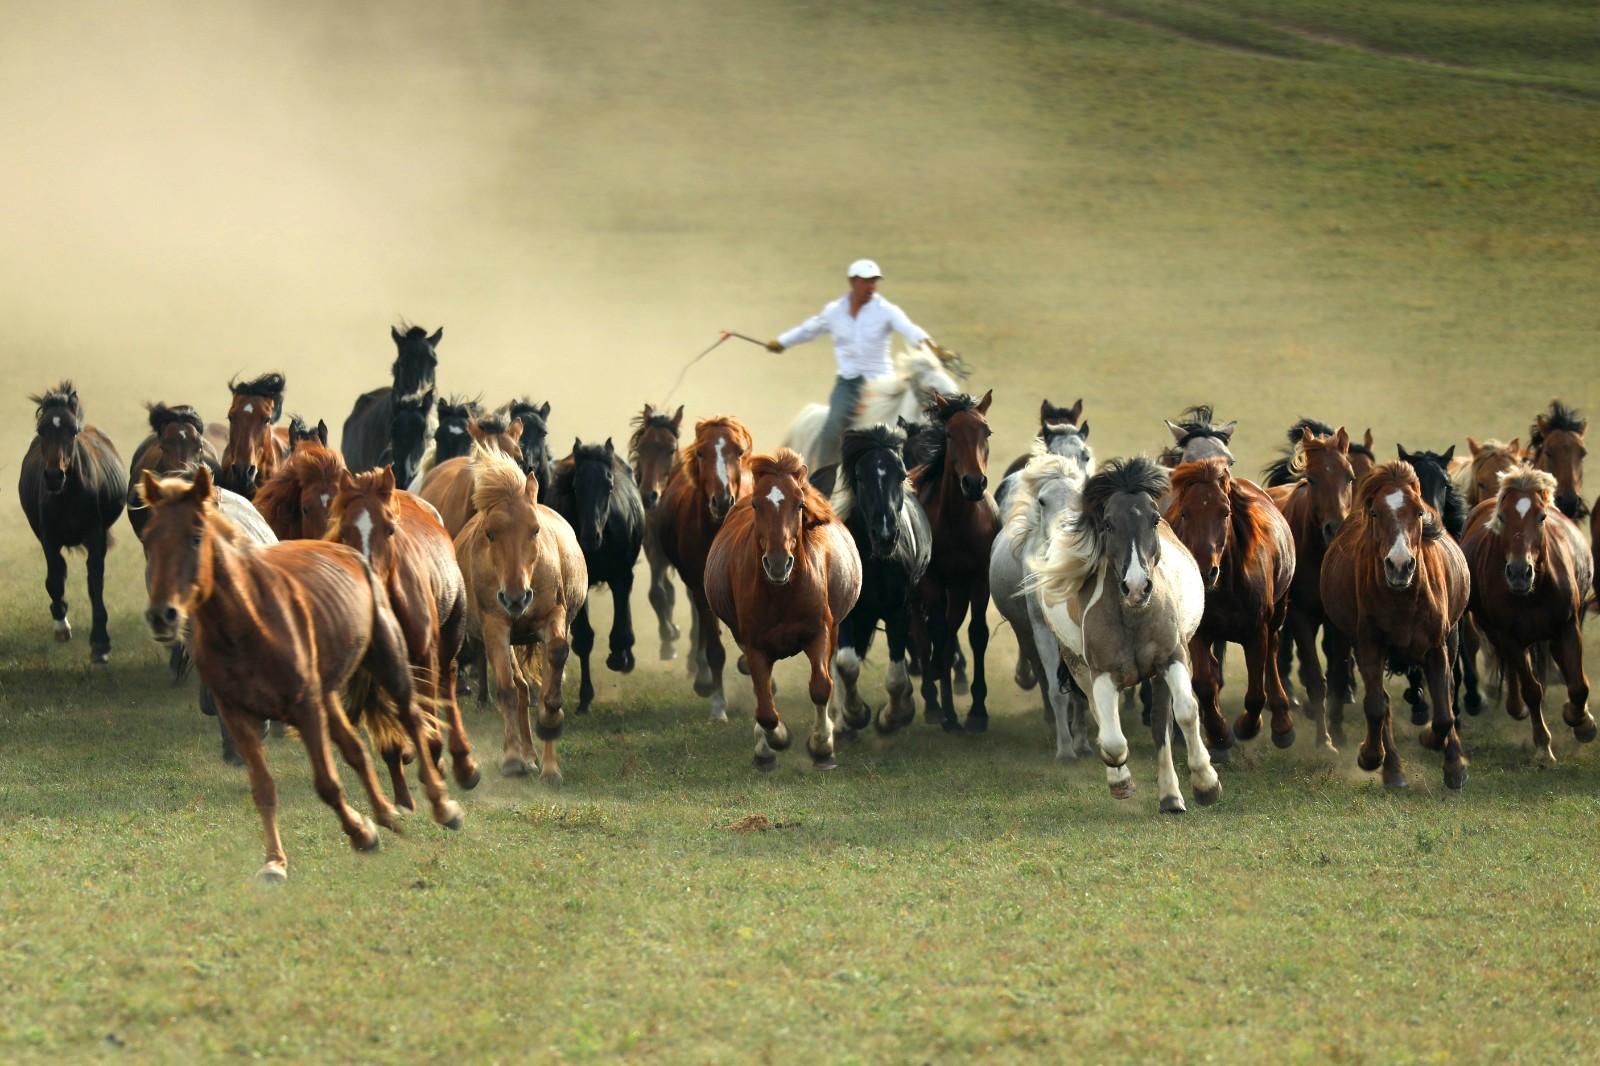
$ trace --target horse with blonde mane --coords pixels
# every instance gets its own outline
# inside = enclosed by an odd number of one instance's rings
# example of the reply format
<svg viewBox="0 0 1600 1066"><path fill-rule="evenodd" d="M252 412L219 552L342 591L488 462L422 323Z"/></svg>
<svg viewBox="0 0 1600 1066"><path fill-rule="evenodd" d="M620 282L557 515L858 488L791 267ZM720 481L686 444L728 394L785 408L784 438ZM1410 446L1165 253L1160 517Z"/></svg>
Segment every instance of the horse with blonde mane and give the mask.
<svg viewBox="0 0 1600 1066"><path fill-rule="evenodd" d="M470 457L457 457L437 463L421 479L414 493L436 508L445 527L453 537L458 535L475 512L473 476ZM521 465L523 455L520 443L523 433L523 423L518 420L488 415L476 417L467 423L467 432L474 445L489 448Z"/></svg>

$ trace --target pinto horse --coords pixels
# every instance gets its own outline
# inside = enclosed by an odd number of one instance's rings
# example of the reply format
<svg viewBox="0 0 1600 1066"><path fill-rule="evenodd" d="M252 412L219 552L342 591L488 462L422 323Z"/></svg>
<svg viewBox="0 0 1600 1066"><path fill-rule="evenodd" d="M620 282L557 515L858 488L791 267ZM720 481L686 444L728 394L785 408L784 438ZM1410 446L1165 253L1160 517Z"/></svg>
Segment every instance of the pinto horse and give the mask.
<svg viewBox="0 0 1600 1066"><path fill-rule="evenodd" d="M253 501L257 509L279 540L322 539L328 530L330 509L348 470L340 455L321 444L315 436L299 438L296 448L279 463L271 477L260 486Z"/></svg>
<svg viewBox="0 0 1600 1066"><path fill-rule="evenodd" d="M1172 758L1170 711L1184 735L1190 780L1197 801L1206 806L1220 798L1221 786L1203 741L1187 653L1205 611L1205 589L1195 560L1160 515L1157 502L1170 490L1167 472L1149 458L1110 461L1084 484L1081 509L1053 527L1044 557L1035 560L1031 586L1038 589L1049 626L1056 635L1066 663L1083 691L1090 694L1098 725L1100 753L1113 797L1131 797L1135 787L1127 766L1128 745L1120 724L1120 691L1151 680L1155 692L1152 728L1157 748L1158 788L1162 813L1183 813L1185 808Z"/></svg>
<svg viewBox="0 0 1600 1066"><path fill-rule="evenodd" d="M633 419L634 431L628 443L628 463L633 471L647 518L643 548L650 570L649 601L657 617L661 660L668 661L677 657L674 643L681 634L673 619L676 591L669 574L670 564L663 554L656 537L656 526L650 519L676 464L684 408L680 405L675 413L670 415L646 403L642 413Z"/></svg>
<svg viewBox="0 0 1600 1066"><path fill-rule="evenodd" d="M346 804L329 745L330 738L361 780L380 826L399 832L397 812L381 792L368 754L341 707L340 694L356 670L366 670L390 699L383 704L420 753L428 750L420 716L415 714L403 635L382 586L360 553L344 546L313 540L258 547L221 516L213 502L211 473L202 465L191 484L180 479L158 480L147 471L142 475L143 496L152 513L145 535L148 605L143 615L153 638L166 645L182 640L186 631L196 667L248 768L254 801L263 823L267 854L257 879L277 883L287 878L287 861L278 832L276 786L265 764L259 722L279 720L296 727L309 756L319 797L335 811L354 849L365 851L379 846L377 827ZM429 759L417 760L435 821L449 829L460 828L464 816Z"/></svg>
<svg viewBox="0 0 1600 1066"><path fill-rule="evenodd" d="M1194 688L1209 746L1216 751L1230 746L1233 736L1250 741L1260 732L1263 706L1271 710L1273 743L1281 749L1291 746L1295 736L1288 700L1278 673L1277 649L1296 567L1293 536L1288 523L1265 491L1246 479L1231 477L1226 460L1217 458L1181 464L1172 474L1171 497L1163 517L1194 558L1205 582L1205 608L1201 623L1189 646ZM1221 684L1221 664L1213 649L1224 642L1240 644L1245 652L1247 684L1243 712L1235 722L1231 733L1216 703Z"/></svg>
<svg viewBox="0 0 1600 1066"><path fill-rule="evenodd" d="M205 436L205 424L193 407L185 405L171 406L161 403L148 403L147 408L151 433L135 448L129 470L129 488L126 501L128 522L139 536L148 517L139 494L139 480L143 470L150 470L160 476L177 474L199 463L207 465L216 474L220 457Z"/></svg>
<svg viewBox="0 0 1600 1066"><path fill-rule="evenodd" d="M1089 426L1086 421L1079 423L1084 402L1081 398L1069 407L1057 407L1046 398L1041 403L1040 430L1036 439L1044 443L1048 451L1071 458L1076 453L1087 449ZM1022 471L1032 456L1031 452L1015 459L1006 470L1003 481ZM997 489L996 498L1003 512L1007 509Z"/></svg>
<svg viewBox="0 0 1600 1066"><path fill-rule="evenodd" d="M614 610L606 667L616 673L630 673L635 665L633 646L635 641L630 605L633 576L644 538L645 512L631 469L615 452L611 438L602 445L586 445L575 439L572 453L556 465L548 501L577 532L591 586L606 584L611 588ZM588 714L595 694L589 664L595 636L585 601L572 622L571 641L580 663L580 692L575 714Z"/></svg>
<svg viewBox="0 0 1600 1066"><path fill-rule="evenodd" d="M233 397L227 417L226 444L221 454L219 482L222 486L252 500L259 486L269 480L279 463L289 450L286 431L273 427L282 418L285 377L279 373L270 373L244 383L233 379L229 384ZM217 427L208 427L208 434Z"/></svg>
<svg viewBox="0 0 1600 1066"><path fill-rule="evenodd" d="M391 335L398 352L391 369L392 383L359 396L342 429L341 451L349 468L357 473L392 464L399 485L409 485L418 470L424 449L435 424L434 400L438 345L442 339L442 327L429 336L423 328L409 325L405 333L391 326Z"/></svg>
<svg viewBox="0 0 1600 1066"><path fill-rule="evenodd" d="M76 389L70 381L63 381L55 388L29 398L36 406L36 434L22 462L17 498L44 553L47 569L45 582L56 642L68 642L72 634L65 595L67 567L63 549L82 547L86 551L87 582L91 605L90 656L93 664L106 663L111 645L103 594L105 556L111 542L109 530L124 510L127 491L126 475L114 446L102 432L86 422Z"/></svg>
<svg viewBox="0 0 1600 1066"><path fill-rule="evenodd" d="M862 582L862 563L851 536L822 495L807 481L807 469L797 453L784 447L772 455L757 455L750 460L752 491L732 505L712 545L705 565L705 596L713 611L727 624L747 659L756 701L754 765L762 772L774 769L778 752L789 747L792 736L775 708L771 667L775 661L804 653L810 662L809 694L816 716L806 745L816 770L835 768L833 726L829 711L833 690L831 670L839 642L838 621L848 615L857 602Z"/></svg>
<svg viewBox="0 0 1600 1066"><path fill-rule="evenodd" d="M1558 399L1553 399L1547 411L1538 415L1530 431L1529 453L1536 468L1551 474L1557 478L1556 504L1563 514L1575 522L1590 512L1587 502L1583 497L1582 466L1586 451L1583 440L1588 421L1574 408L1568 406Z"/></svg>
<svg viewBox="0 0 1600 1066"><path fill-rule="evenodd" d="M1507 712L1515 719L1531 715L1536 764L1554 765L1550 734L1542 712L1544 684L1529 662L1529 650L1546 644L1566 680L1568 696L1562 715L1578 741L1588 743L1596 737L1596 724L1587 707L1589 688L1583 667L1582 625L1593 588L1594 571L1588 549L1577 526L1555 507L1556 483L1554 476L1519 463L1502 474L1496 496L1474 508L1462 546L1472 576L1469 610L1496 653L1504 675Z"/></svg>
<svg viewBox="0 0 1600 1066"><path fill-rule="evenodd" d="M1422 498L1418 478L1408 463L1398 461L1376 467L1361 484L1355 506L1327 549L1320 576L1321 598L1332 626L1331 659L1342 664L1352 646L1363 682L1367 736L1358 753L1358 766L1369 772L1382 767L1385 788L1404 788L1407 784L1395 744L1388 697L1384 688L1385 671L1391 661L1424 666L1433 702L1432 719L1418 739L1425 747L1443 752L1444 782L1449 789L1462 789L1468 776L1456 723L1451 678L1459 621L1467 607L1470 579L1466 560L1434 510ZM1342 692L1336 684L1329 693L1329 714L1342 713Z"/></svg>
<svg viewBox="0 0 1600 1066"><path fill-rule="evenodd" d="M736 417L718 416L697 421L694 440L682 450L676 467L650 520L663 556L676 569L693 602L695 627L691 635L691 667L696 695L709 698L712 721L726 721L727 702L721 679L725 658L717 616L707 601L704 582L706 562L713 541L734 504L751 491L750 458L752 440L748 429Z"/></svg>
<svg viewBox="0 0 1600 1066"><path fill-rule="evenodd" d="M425 500L437 510L447 530L456 537L474 513L473 473L467 458L453 458L437 464L424 476L416 491L417 495ZM520 465L523 454L519 443L523 435L522 422L494 416L480 416L467 423L468 435L475 445L484 447L503 455Z"/></svg>
<svg viewBox="0 0 1600 1066"><path fill-rule="evenodd" d="M465 584L450 537L431 508L406 491L397 491L392 466L355 476L342 470L323 538L358 550L382 584L403 637L418 704L431 710L424 724L431 727L434 716L442 711L448 721L453 775L463 789L475 788L480 776L456 698L457 660L465 638L467 620ZM403 774L402 753L409 738L395 727L395 720L375 705L379 697L375 686L357 684L348 698L352 721L360 717L367 725L390 772L397 807L416 810ZM438 763L439 743L430 727L428 749L418 749Z"/></svg>
<svg viewBox="0 0 1600 1066"><path fill-rule="evenodd" d="M502 775L521 776L537 766L544 782L556 786L563 782L555 745L563 730L562 681L569 650L568 623L585 602L589 578L574 530L557 512L537 503L538 482L533 474L524 474L513 458L476 444L471 462L474 514L455 539L457 559L467 582L468 635L482 643L495 676L504 729ZM543 743L542 757L535 759L528 711L534 701L539 705L535 731ZM530 665L533 645L543 652L532 685L523 670Z"/></svg>

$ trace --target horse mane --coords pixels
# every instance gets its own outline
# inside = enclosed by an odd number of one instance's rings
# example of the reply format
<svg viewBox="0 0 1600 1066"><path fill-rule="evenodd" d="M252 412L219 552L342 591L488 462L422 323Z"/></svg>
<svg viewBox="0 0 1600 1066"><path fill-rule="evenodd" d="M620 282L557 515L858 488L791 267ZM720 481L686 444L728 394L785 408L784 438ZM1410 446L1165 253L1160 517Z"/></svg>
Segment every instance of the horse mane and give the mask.
<svg viewBox="0 0 1600 1066"><path fill-rule="evenodd" d="M753 446L753 440L747 427L737 417L717 415L698 420L695 427L695 438L680 451L676 473L681 472L688 484L697 489L701 487L696 455L699 439L703 432L710 429L724 428L737 437L744 454L749 455Z"/></svg>
<svg viewBox="0 0 1600 1066"><path fill-rule="evenodd" d="M169 406L160 402L149 402L145 405L149 415L149 426L158 437L166 426L177 424L187 425L195 430L197 434L203 436L205 428L204 421L193 407L187 405Z"/></svg>
<svg viewBox="0 0 1600 1066"><path fill-rule="evenodd" d="M919 490L935 483L942 477L948 442L948 422L962 412L976 409L978 401L969 394L962 393L954 396L943 396L943 405L935 401L929 402L923 409L930 419L925 428L916 434L916 467L911 474L915 487Z"/></svg>
<svg viewBox="0 0 1600 1066"><path fill-rule="evenodd" d="M1170 465L1176 466L1187 443L1197 438L1207 438L1219 440L1226 446L1230 444L1232 431L1223 432L1221 427L1215 424L1213 405L1206 403L1194 405L1184 410L1174 424L1183 432L1173 445L1163 451L1162 458Z"/></svg>
<svg viewBox="0 0 1600 1066"><path fill-rule="evenodd" d="M1051 453L1043 441L1036 438L1031 447L1029 460L1020 472L1010 512L1005 527L1014 557L1021 559L1027 545L1043 526L1044 516L1039 498L1048 483L1063 479L1081 491L1086 479L1078 468L1065 457Z"/></svg>
<svg viewBox="0 0 1600 1066"><path fill-rule="evenodd" d="M47 408L59 406L68 408L76 419L81 422L83 417L80 401L75 387L70 380L64 379L57 386L42 393L29 396L29 400L36 405L36 419L41 417Z"/></svg>
<svg viewBox="0 0 1600 1066"><path fill-rule="evenodd" d="M1303 431L1309 430L1315 439L1331 438L1336 432L1335 428L1320 420L1303 416L1294 423L1285 434L1289 446L1280 457L1263 468L1263 483L1267 486L1277 486L1291 484L1304 475L1305 459L1301 446ZM1376 459L1369 448L1352 440L1349 451Z"/></svg>
<svg viewBox="0 0 1600 1066"><path fill-rule="evenodd" d="M1537 455L1545 443L1548 433L1562 431L1574 433L1580 435L1586 432L1587 420L1577 409L1566 404L1559 399L1551 399L1546 418L1546 428L1542 431L1536 419L1530 430L1529 452Z"/></svg>
<svg viewBox="0 0 1600 1066"><path fill-rule="evenodd" d="M1420 486L1423 474L1417 468L1417 460L1421 460L1436 472L1443 486L1443 497L1440 505L1436 508L1447 531L1458 538L1464 534L1469 510L1464 496L1453 478L1449 474L1448 465L1441 454L1426 451L1408 452L1413 469L1417 474Z"/></svg>
<svg viewBox="0 0 1600 1066"><path fill-rule="evenodd" d="M1374 508L1379 497L1390 491L1409 487L1417 493L1423 509L1422 526L1424 541L1436 541L1446 536L1446 531L1437 511L1421 497L1421 483L1412 465L1401 459L1376 466L1360 483L1356 501L1345 521L1355 524L1358 539L1366 539L1370 533L1369 512Z"/></svg>
<svg viewBox="0 0 1600 1066"><path fill-rule="evenodd" d="M1545 511L1555 509L1554 498L1557 487L1557 480L1553 474L1539 470L1528 462L1519 462L1498 475L1498 487L1494 508L1486 524L1488 531L1497 534L1501 531L1500 510L1507 492L1535 492L1538 497L1538 506Z"/></svg>
<svg viewBox="0 0 1600 1066"><path fill-rule="evenodd" d="M667 429L676 440L680 431L674 426L675 416L647 405L644 411L634 416L630 423L634 429L627 446L627 457L629 464L637 468L640 458L639 451L645 434L652 429Z"/></svg>
<svg viewBox="0 0 1600 1066"><path fill-rule="evenodd" d="M1174 469L1171 474L1171 491L1174 496L1179 496L1192 487L1208 484L1228 484L1231 491L1231 481L1226 460L1220 457L1215 457L1207 459L1185 462Z"/></svg>
<svg viewBox="0 0 1600 1066"><path fill-rule="evenodd" d="M932 392L948 395L958 392L969 371L958 356L948 361L925 346L919 345L916 349L896 351L893 376L868 383L863 391L861 423L889 422L896 415L906 394L915 390L918 406L931 402Z"/></svg>
<svg viewBox="0 0 1600 1066"><path fill-rule="evenodd" d="M1269 541L1272 536L1270 520L1256 498L1249 495L1240 488L1237 479L1232 477L1225 459L1216 457L1180 464L1171 474L1171 493L1176 500L1191 488L1205 484L1226 485L1231 514L1230 523L1235 544L1243 547Z"/></svg>
<svg viewBox="0 0 1600 1066"><path fill-rule="evenodd" d="M902 454L907 436L898 429L881 422L866 428L846 430L841 439L841 457L837 468L835 488L829 502L834 514L842 521L847 520L853 511L857 487L856 464L867 452L882 449L889 450L904 462Z"/></svg>
<svg viewBox="0 0 1600 1066"><path fill-rule="evenodd" d="M472 480L472 504L479 513L485 513L506 501L526 498L526 476L515 461L497 451L474 442L469 469Z"/></svg>
<svg viewBox="0 0 1600 1066"><path fill-rule="evenodd" d="M537 404L525 396L519 399L511 401L499 412L519 420L534 419L541 428L547 428L547 418L549 411L549 403Z"/></svg>
<svg viewBox="0 0 1600 1066"><path fill-rule="evenodd" d="M501 414L481 414L472 419L481 432L492 436L506 433L509 427L509 419Z"/></svg>
<svg viewBox="0 0 1600 1066"><path fill-rule="evenodd" d="M229 380L229 388L235 396L246 395L264 398L273 401L273 413L270 420L274 425L281 420L283 413L283 397L286 386L285 376L278 372L270 372L258 378L242 382L235 378Z"/></svg>
<svg viewBox="0 0 1600 1066"><path fill-rule="evenodd" d="M1032 577L1025 582L1024 589L1038 589L1047 600L1060 602L1075 594L1097 569L1104 555L1101 519L1106 505L1115 495L1143 493L1158 501L1168 491L1170 483L1167 471L1148 456L1111 459L1084 484L1080 509L1058 515L1045 551L1034 559Z"/></svg>
<svg viewBox="0 0 1600 1066"><path fill-rule="evenodd" d="M787 476L796 481L800 487L800 512L802 520L802 528L813 528L827 524L834 519L835 514L828 501L809 481L803 457L787 447L778 449L775 453L754 455L749 462L754 482L768 476Z"/></svg>
<svg viewBox="0 0 1600 1066"><path fill-rule="evenodd" d="M337 453L317 443L290 453L279 463L272 476L258 488L253 500L255 507L274 530L301 528L301 506L300 493L304 482L309 481L319 474L337 483L339 473L346 469L343 458Z"/></svg>
<svg viewBox="0 0 1600 1066"><path fill-rule="evenodd" d="M437 400L437 413L440 420L450 417L459 418L471 418L478 409L481 402L481 396L470 399L458 394L453 394L447 398L440 396Z"/></svg>

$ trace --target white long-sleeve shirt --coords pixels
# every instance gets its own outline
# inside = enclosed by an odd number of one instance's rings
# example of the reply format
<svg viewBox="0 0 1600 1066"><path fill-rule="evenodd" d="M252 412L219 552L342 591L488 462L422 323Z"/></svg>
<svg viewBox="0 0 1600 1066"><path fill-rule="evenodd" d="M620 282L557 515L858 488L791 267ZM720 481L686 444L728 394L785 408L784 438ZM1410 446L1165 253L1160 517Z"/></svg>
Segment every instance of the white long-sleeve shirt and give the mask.
<svg viewBox="0 0 1600 1066"><path fill-rule="evenodd" d="M854 318L850 313L850 299L848 294L827 304L820 313L779 336L777 341L787 348L806 342L828 332L832 337L840 377L872 380L889 376L893 373L890 331L899 332L913 348L931 336L913 321L898 307L875 292Z"/></svg>

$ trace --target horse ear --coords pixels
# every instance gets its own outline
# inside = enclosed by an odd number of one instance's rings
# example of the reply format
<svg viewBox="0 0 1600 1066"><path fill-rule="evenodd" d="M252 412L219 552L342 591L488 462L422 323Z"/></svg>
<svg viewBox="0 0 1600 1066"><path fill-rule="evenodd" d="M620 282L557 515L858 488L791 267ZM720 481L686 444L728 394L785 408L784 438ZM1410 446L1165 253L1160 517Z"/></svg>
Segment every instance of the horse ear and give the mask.
<svg viewBox="0 0 1600 1066"><path fill-rule="evenodd" d="M1044 398L1041 403L1040 416L1041 424L1045 424L1049 421L1052 409L1052 405L1048 398Z"/></svg>
<svg viewBox="0 0 1600 1066"><path fill-rule="evenodd" d="M1089 432L1089 424L1086 419L1079 427L1078 430L1080 438L1087 439Z"/></svg>
<svg viewBox="0 0 1600 1066"><path fill-rule="evenodd" d="M1300 444L1304 445L1312 443L1316 438L1311 429L1307 426L1301 426Z"/></svg>
<svg viewBox="0 0 1600 1066"><path fill-rule="evenodd" d="M985 415L989 409L992 401L992 389L989 389L984 395L976 407L976 411L981 415Z"/></svg>
<svg viewBox="0 0 1600 1066"><path fill-rule="evenodd" d="M427 339L430 346L437 346L442 339L442 325Z"/></svg>
<svg viewBox="0 0 1600 1066"><path fill-rule="evenodd" d="M608 437L604 446L606 454L608 458L614 456L615 452L613 438Z"/></svg>
<svg viewBox="0 0 1600 1066"><path fill-rule="evenodd" d="M1441 463L1447 465L1448 465L1454 456L1455 446L1453 443L1441 457Z"/></svg>
<svg viewBox="0 0 1600 1066"><path fill-rule="evenodd" d="M1231 437L1237 426L1237 421L1233 420L1219 427L1215 427L1215 431L1220 438L1226 443L1231 443Z"/></svg>
<svg viewBox="0 0 1600 1066"><path fill-rule="evenodd" d="M512 419L508 431L508 433L513 441L520 441L524 431L524 423L519 419Z"/></svg>
<svg viewBox="0 0 1600 1066"><path fill-rule="evenodd" d="M1521 452L1520 437L1515 437L1510 441L1508 446L1514 455L1520 456Z"/></svg>
<svg viewBox="0 0 1600 1066"><path fill-rule="evenodd" d="M675 431L681 427L684 414L684 406L680 405L672 419L672 424Z"/></svg>
<svg viewBox="0 0 1600 1066"><path fill-rule="evenodd" d="M1409 462L1411 458L1402 444L1397 444L1398 460Z"/></svg>
<svg viewBox="0 0 1600 1066"><path fill-rule="evenodd" d="M315 433L325 448L329 438L329 431L325 420L320 419Z"/></svg>
<svg viewBox="0 0 1600 1066"><path fill-rule="evenodd" d="M140 495L147 506L153 505L163 497L159 481L149 468L142 471L140 482Z"/></svg>
<svg viewBox="0 0 1600 1066"><path fill-rule="evenodd" d="M551 403L547 400L538 409L541 418L548 418L551 410Z"/></svg>
<svg viewBox="0 0 1600 1066"><path fill-rule="evenodd" d="M1164 420L1164 422L1175 441L1180 443L1183 441L1186 431L1181 427L1168 420Z"/></svg>
<svg viewBox="0 0 1600 1066"><path fill-rule="evenodd" d="M395 326L391 326L391 337L398 346L404 340L402 335Z"/></svg>
<svg viewBox="0 0 1600 1066"><path fill-rule="evenodd" d="M213 484L209 468L203 465L196 469L194 481L187 494L187 498L198 501L207 501L211 498L213 491Z"/></svg>
<svg viewBox="0 0 1600 1066"><path fill-rule="evenodd" d="M1076 425L1082 413L1083 401L1081 397L1068 409L1068 420Z"/></svg>
<svg viewBox="0 0 1600 1066"><path fill-rule="evenodd" d="M1349 444L1350 440L1348 432L1344 426L1340 426L1336 432L1333 441L1336 450L1342 454L1348 454Z"/></svg>
<svg viewBox="0 0 1600 1066"><path fill-rule="evenodd" d="M575 436L572 450L570 454L575 455L577 451L581 446L581 438Z"/></svg>
<svg viewBox="0 0 1600 1066"><path fill-rule="evenodd" d="M478 423L477 419L469 419L467 426L467 430L470 437L476 442L480 443L484 442L486 435Z"/></svg>
<svg viewBox="0 0 1600 1066"><path fill-rule="evenodd" d="M524 489L527 498L531 501L536 502L539 491L539 484L536 472L530 472L526 475Z"/></svg>
<svg viewBox="0 0 1600 1066"><path fill-rule="evenodd" d="M1547 416L1540 414L1535 418L1535 424L1541 434L1547 433L1549 428L1549 420Z"/></svg>
<svg viewBox="0 0 1600 1066"><path fill-rule="evenodd" d="M1369 426L1364 433L1364 447L1370 452L1374 443L1374 439Z"/></svg>
<svg viewBox="0 0 1600 1066"><path fill-rule="evenodd" d="M897 415L897 428L903 431L908 431L911 429L912 425L903 415Z"/></svg>
<svg viewBox="0 0 1600 1066"><path fill-rule="evenodd" d="M1466 440L1469 446L1469 450L1472 454L1477 455L1482 450L1480 445L1471 435L1467 435Z"/></svg>

